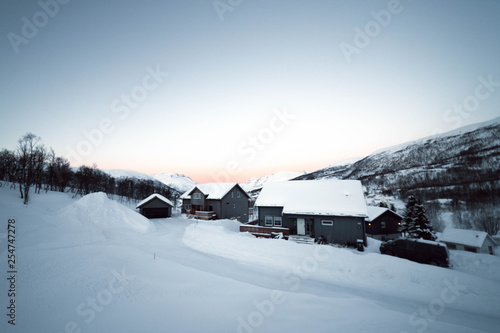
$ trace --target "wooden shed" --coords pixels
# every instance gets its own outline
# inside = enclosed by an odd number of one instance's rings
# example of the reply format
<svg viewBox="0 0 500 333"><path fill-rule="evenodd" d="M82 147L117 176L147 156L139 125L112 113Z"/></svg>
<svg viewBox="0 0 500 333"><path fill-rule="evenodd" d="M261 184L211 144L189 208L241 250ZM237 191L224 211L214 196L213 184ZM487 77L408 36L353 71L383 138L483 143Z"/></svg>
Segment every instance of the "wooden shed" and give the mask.
<svg viewBox="0 0 500 333"><path fill-rule="evenodd" d="M172 210L173 206L172 202L163 196L159 194L153 194L148 197L139 203L136 207L136 209L139 209L140 214L141 214L148 218L167 218L172 216Z"/></svg>

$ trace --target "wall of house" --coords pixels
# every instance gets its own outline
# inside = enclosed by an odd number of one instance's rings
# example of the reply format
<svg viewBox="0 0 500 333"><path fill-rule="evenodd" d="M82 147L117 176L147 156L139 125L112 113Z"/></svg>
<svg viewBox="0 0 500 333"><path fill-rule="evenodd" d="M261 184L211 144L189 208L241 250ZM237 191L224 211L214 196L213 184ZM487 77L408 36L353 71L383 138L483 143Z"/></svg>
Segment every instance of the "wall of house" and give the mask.
<svg viewBox="0 0 500 333"><path fill-rule="evenodd" d="M258 225L261 226L265 226L265 216L280 217L282 217L283 207L256 207L253 209L258 209ZM282 227L285 228L289 228L289 226L288 219L286 222L284 218L282 218Z"/></svg>
<svg viewBox="0 0 500 333"><path fill-rule="evenodd" d="M189 213L191 212L186 210L186 205L190 205L191 203L191 199L182 199L182 202L181 213Z"/></svg>
<svg viewBox="0 0 500 333"><path fill-rule="evenodd" d="M315 216L314 226L315 232L315 238L317 239L322 236L326 238L327 243L344 244L356 244L357 240L361 238L366 246L365 225L364 218L360 217L336 216ZM333 220L333 225L331 226L321 224L323 220Z"/></svg>
<svg viewBox="0 0 500 333"><path fill-rule="evenodd" d="M206 205L205 207L206 201L205 196L202 192L197 189L195 189L191 194L191 205L200 205L204 211L206 209ZM194 199L194 195L195 193L199 193L201 194L201 198L199 199Z"/></svg>
<svg viewBox="0 0 500 333"><path fill-rule="evenodd" d="M221 201L219 200L207 199L206 202L206 207L205 207L207 211L211 211L210 210L214 211L217 216L218 219L222 218L221 211Z"/></svg>
<svg viewBox="0 0 500 333"><path fill-rule="evenodd" d="M380 240L389 240L398 238L402 235L398 232L399 224L402 220L396 215L388 211L387 211L372 221L366 221L365 223L366 235L373 238ZM382 221L385 221L386 228L382 228Z"/></svg>
<svg viewBox="0 0 500 333"><path fill-rule="evenodd" d="M494 255L495 251L495 248L496 244L487 237L483 243L482 248L481 246L480 252L483 253L490 254L489 247L491 246Z"/></svg>
<svg viewBox="0 0 500 333"><path fill-rule="evenodd" d="M248 216L249 206L248 197L245 193L239 186L236 186L224 196L221 201L221 207L220 218L230 219L234 218L238 218L239 221L245 223L249 221Z"/></svg>

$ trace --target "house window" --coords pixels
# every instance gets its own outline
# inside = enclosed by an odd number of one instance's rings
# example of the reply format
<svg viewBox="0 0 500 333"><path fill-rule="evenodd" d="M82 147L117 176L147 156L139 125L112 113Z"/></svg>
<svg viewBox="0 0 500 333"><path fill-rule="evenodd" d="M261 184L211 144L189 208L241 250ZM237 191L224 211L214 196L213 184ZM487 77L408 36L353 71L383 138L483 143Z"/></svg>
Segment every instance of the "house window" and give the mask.
<svg viewBox="0 0 500 333"><path fill-rule="evenodd" d="M233 194L231 195L233 199L234 197L234 191L230 192Z"/></svg>
<svg viewBox="0 0 500 333"><path fill-rule="evenodd" d="M274 217L274 226L281 227L282 225L282 218L280 217Z"/></svg>
<svg viewBox="0 0 500 333"><path fill-rule="evenodd" d="M201 193L194 193L193 195L193 199L201 199L202 197Z"/></svg>
<svg viewBox="0 0 500 333"><path fill-rule="evenodd" d="M265 226L272 226L273 224L273 217L271 216L265 216Z"/></svg>
<svg viewBox="0 0 500 333"><path fill-rule="evenodd" d="M322 225L325 226L333 226L333 220L322 220Z"/></svg>
<svg viewBox="0 0 500 333"><path fill-rule="evenodd" d="M185 206L185 210L188 211L192 210L191 209L191 204L186 204Z"/></svg>
<svg viewBox="0 0 500 333"><path fill-rule="evenodd" d="M453 250L457 249L456 244L449 244L451 243L447 244L448 249L453 249Z"/></svg>
<svg viewBox="0 0 500 333"><path fill-rule="evenodd" d="M237 194L237 198L240 198L240 192L238 190Z"/></svg>
<svg viewBox="0 0 500 333"><path fill-rule="evenodd" d="M386 228L386 222L385 221L381 221L381 228Z"/></svg>
<svg viewBox="0 0 500 333"><path fill-rule="evenodd" d="M233 204L233 209L237 208L236 207L236 204Z"/></svg>
<svg viewBox="0 0 500 333"><path fill-rule="evenodd" d="M467 251L477 253L477 249L473 247L468 246L464 246L464 250Z"/></svg>

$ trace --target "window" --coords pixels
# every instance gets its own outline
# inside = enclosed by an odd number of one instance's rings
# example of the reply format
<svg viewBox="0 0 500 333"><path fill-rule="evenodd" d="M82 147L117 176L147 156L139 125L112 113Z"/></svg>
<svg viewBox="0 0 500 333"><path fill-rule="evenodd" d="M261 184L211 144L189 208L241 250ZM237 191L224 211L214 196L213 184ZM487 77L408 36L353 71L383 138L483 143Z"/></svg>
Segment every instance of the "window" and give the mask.
<svg viewBox="0 0 500 333"><path fill-rule="evenodd" d="M282 218L280 217L274 217L274 226L276 226L281 227L282 225Z"/></svg>
<svg viewBox="0 0 500 333"><path fill-rule="evenodd" d="M202 199L202 194L200 193L194 193L193 195L193 199Z"/></svg>
<svg viewBox="0 0 500 333"><path fill-rule="evenodd" d="M191 209L191 204L186 204L185 206L185 210L188 211L192 210Z"/></svg>
<svg viewBox="0 0 500 333"><path fill-rule="evenodd" d="M473 247L468 246L464 246L464 250L467 251L477 253L477 249Z"/></svg>
<svg viewBox="0 0 500 333"><path fill-rule="evenodd" d="M236 204L233 204L233 209L237 208L236 207Z"/></svg>
<svg viewBox="0 0 500 333"><path fill-rule="evenodd" d="M237 198L240 198L240 192L238 190L237 194Z"/></svg>
<svg viewBox="0 0 500 333"><path fill-rule="evenodd" d="M265 216L265 226L272 226L273 224L273 217L271 216Z"/></svg>
<svg viewBox="0 0 500 333"><path fill-rule="evenodd" d="M453 250L457 249L456 244L454 244L448 243L447 245L448 249L453 249Z"/></svg>
<svg viewBox="0 0 500 333"><path fill-rule="evenodd" d="M232 198L234 198L234 191L232 191L231 194Z"/></svg>
<svg viewBox="0 0 500 333"><path fill-rule="evenodd" d="M381 221L381 228L386 228L386 222L385 221Z"/></svg>
<svg viewBox="0 0 500 333"><path fill-rule="evenodd" d="M322 220L322 225L327 226L333 226L333 220Z"/></svg>

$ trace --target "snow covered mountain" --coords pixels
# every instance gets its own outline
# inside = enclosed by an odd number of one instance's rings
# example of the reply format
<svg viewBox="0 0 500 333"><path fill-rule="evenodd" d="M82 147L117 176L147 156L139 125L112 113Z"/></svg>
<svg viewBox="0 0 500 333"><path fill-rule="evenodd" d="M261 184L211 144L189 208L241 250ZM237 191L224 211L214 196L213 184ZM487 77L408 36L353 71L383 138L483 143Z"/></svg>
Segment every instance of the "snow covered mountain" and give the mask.
<svg viewBox="0 0 500 333"><path fill-rule="evenodd" d="M172 173L161 173L152 175L155 179L163 183L180 191L180 192L184 192L188 190L198 184L189 177L182 174Z"/></svg>
<svg viewBox="0 0 500 333"><path fill-rule="evenodd" d="M187 176L181 174L167 173L163 173L151 175L131 170L119 169L107 169L102 171L113 177L117 179L122 178L135 178L141 180L149 180L162 183L182 193L186 191L197 183Z"/></svg>
<svg viewBox="0 0 500 333"><path fill-rule="evenodd" d="M299 179L321 179L325 178L354 179L361 180L366 187L382 189L388 193L415 194L427 200L441 198L454 198L467 201L484 199L493 200L500 200L500 175L498 171L500 167L500 117L486 122L467 126L449 132L436 135L409 142L377 151L368 156L353 163L330 166L296 178Z"/></svg>
<svg viewBox="0 0 500 333"><path fill-rule="evenodd" d="M300 176L306 173L297 172L281 171L274 174L261 177L252 178L241 185L244 190L248 192L251 192L255 190L260 189L264 186L265 183L269 182L273 182L286 181Z"/></svg>
<svg viewBox="0 0 500 333"><path fill-rule="evenodd" d="M102 171L113 177L117 179L122 178L134 178L142 180L149 180L156 181L156 178L155 178L151 175L146 174L139 172L131 170L119 169L106 169Z"/></svg>

